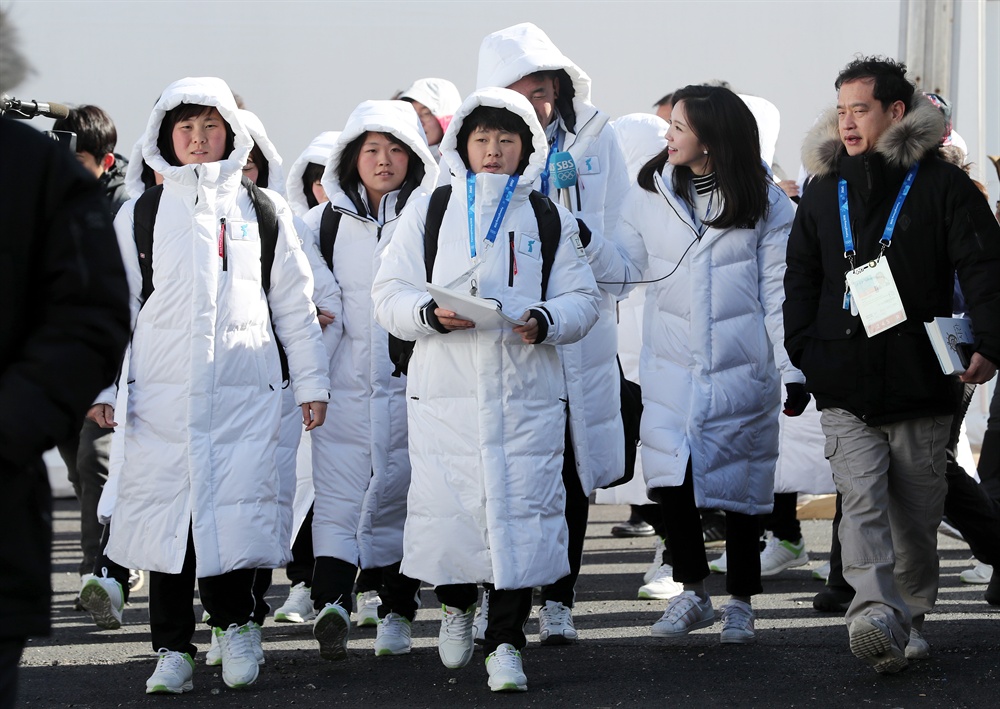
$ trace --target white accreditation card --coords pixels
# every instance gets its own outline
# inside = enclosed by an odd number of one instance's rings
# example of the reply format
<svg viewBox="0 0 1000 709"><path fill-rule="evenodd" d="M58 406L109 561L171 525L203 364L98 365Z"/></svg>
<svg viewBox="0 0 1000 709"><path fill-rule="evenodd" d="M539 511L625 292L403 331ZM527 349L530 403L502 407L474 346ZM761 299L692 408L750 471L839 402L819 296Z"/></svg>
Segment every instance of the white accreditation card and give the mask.
<svg viewBox="0 0 1000 709"><path fill-rule="evenodd" d="M889 268L887 258L883 255L879 260L848 272L846 278L852 302L857 308L868 336L872 337L907 320L901 299Z"/></svg>

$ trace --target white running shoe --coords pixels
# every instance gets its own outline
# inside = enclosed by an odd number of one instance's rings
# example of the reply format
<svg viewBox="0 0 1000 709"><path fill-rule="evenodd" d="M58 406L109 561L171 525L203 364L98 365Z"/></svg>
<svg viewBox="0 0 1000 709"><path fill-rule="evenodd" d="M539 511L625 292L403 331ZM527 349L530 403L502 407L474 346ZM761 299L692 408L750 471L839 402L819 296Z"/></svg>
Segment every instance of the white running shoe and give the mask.
<svg viewBox="0 0 1000 709"><path fill-rule="evenodd" d="M963 583L972 584L989 584L993 575L993 566L981 563L973 559L974 567L962 571L960 575L960 579ZM83 593L81 590L81 599L83 599ZM87 603L84 603L85 608Z"/></svg>
<svg viewBox="0 0 1000 709"><path fill-rule="evenodd" d="M483 590L481 605L477 608L473 624L474 632L474 640L476 644L482 644L485 640L485 632L488 626L489 598L489 590L485 588Z"/></svg>
<svg viewBox="0 0 1000 709"><path fill-rule="evenodd" d="M661 537L657 536L654 545L654 558L644 575L643 582L645 584L650 582L656 574L663 562L663 556L666 547L665 540Z"/></svg>
<svg viewBox="0 0 1000 709"><path fill-rule="evenodd" d="M653 578L646 584L641 587L638 592L638 598L642 599L659 600L668 600L682 593L684 589L682 584L674 581L672 577L672 567L668 564L662 564L657 571Z"/></svg>
<svg viewBox="0 0 1000 709"><path fill-rule="evenodd" d="M251 620L248 624L248 630L249 638L254 655L258 665L265 664L264 652L262 647L261 627ZM218 666L222 664L222 652L218 635L213 630L211 637L211 644L205 658L205 664L209 666Z"/></svg>
<svg viewBox="0 0 1000 709"><path fill-rule="evenodd" d="M538 610L539 626L539 640L542 645L563 645L575 642L578 638L578 634L575 628L572 616L571 609L560 602L548 601Z"/></svg>
<svg viewBox="0 0 1000 709"><path fill-rule="evenodd" d="M206 654L205 661L206 665L211 666L218 666L222 664L222 655L218 637L215 633L213 627L211 634L211 644L209 649Z"/></svg>
<svg viewBox="0 0 1000 709"><path fill-rule="evenodd" d="M726 574L728 567L727 554L725 550L722 555L708 564L710 571L714 573Z"/></svg>
<svg viewBox="0 0 1000 709"><path fill-rule="evenodd" d="M523 667L520 653L511 644L503 643L496 650L487 657L486 666L489 677L489 686L492 692L522 692L527 691L527 678L523 671Z"/></svg>
<svg viewBox="0 0 1000 709"><path fill-rule="evenodd" d="M193 690L193 676L194 662L189 654L175 651L171 651L161 648L158 652L158 661L153 674L146 681L146 694L164 693L177 694Z"/></svg>
<svg viewBox="0 0 1000 709"><path fill-rule="evenodd" d="M723 626L720 637L721 644L746 644L753 643L755 639L754 626L754 613L750 604L733 599L720 608Z"/></svg>
<svg viewBox="0 0 1000 709"><path fill-rule="evenodd" d="M275 612L274 617L275 622L304 623L314 619L317 612L314 607L311 597L311 588L304 583L300 582L292 586L287 599Z"/></svg>
<svg viewBox="0 0 1000 709"><path fill-rule="evenodd" d="M314 623L313 634L319 645L320 656L325 659L335 661L345 660L348 656L348 641L350 625L350 614L338 603L328 603L318 615Z"/></svg>
<svg viewBox="0 0 1000 709"><path fill-rule="evenodd" d="M374 648L375 656L385 656L409 654L411 650L411 622L406 618L394 612L390 612L378 623Z"/></svg>
<svg viewBox="0 0 1000 709"><path fill-rule="evenodd" d="M662 616L651 628L651 634L655 637L670 639L679 638L694 630L709 627L715 623L715 614L710 598L703 601L692 591L685 591L670 600Z"/></svg>
<svg viewBox="0 0 1000 709"><path fill-rule="evenodd" d="M365 592L358 593L356 597L357 613L356 625L359 627L366 626L377 626L379 623L378 610L382 602L378 591L374 590Z"/></svg>
<svg viewBox="0 0 1000 709"><path fill-rule="evenodd" d="M474 651L474 610L471 608L465 611L453 607L442 605L442 619L439 634L438 646L439 656L443 664L448 668L457 669L466 666L471 659Z"/></svg>
<svg viewBox="0 0 1000 709"><path fill-rule="evenodd" d="M231 688L241 688L252 684L258 679L259 669L252 645L250 623L240 626L232 624L224 631L220 628L213 628L213 632L218 638L222 656L222 674L225 684Z"/></svg>
<svg viewBox="0 0 1000 709"><path fill-rule="evenodd" d="M908 642L904 651L904 655L907 660L922 660L930 657L930 645L918 630L911 628Z"/></svg>
<svg viewBox="0 0 1000 709"><path fill-rule="evenodd" d="M804 565L809 562L809 556L804 546L804 542L801 538L797 544L787 540L779 540L774 535L769 535L765 548L760 554L761 576L766 577L773 576L787 569Z"/></svg>
<svg viewBox="0 0 1000 709"><path fill-rule="evenodd" d="M87 574L82 577L83 584L79 595L82 607L91 613L93 619L97 626L103 629L118 629L121 625L124 602L122 585L116 580L107 576L107 569L103 568L103 577L98 577L92 574Z"/></svg>
<svg viewBox="0 0 1000 709"><path fill-rule="evenodd" d="M812 571L812 579L823 581L825 584L829 577L831 568L830 567L830 562L826 562L821 565Z"/></svg>
<svg viewBox="0 0 1000 709"><path fill-rule="evenodd" d="M248 623L251 646L256 660L259 666L265 664L265 658L262 643L262 627L252 620Z"/></svg>

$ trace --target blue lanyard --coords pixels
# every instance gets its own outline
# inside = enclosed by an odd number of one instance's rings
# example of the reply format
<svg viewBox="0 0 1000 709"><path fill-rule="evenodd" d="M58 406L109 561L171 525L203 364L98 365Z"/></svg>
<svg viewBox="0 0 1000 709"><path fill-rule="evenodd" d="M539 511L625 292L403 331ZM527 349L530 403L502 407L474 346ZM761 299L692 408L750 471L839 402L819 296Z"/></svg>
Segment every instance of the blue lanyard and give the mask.
<svg viewBox="0 0 1000 709"><path fill-rule="evenodd" d="M557 152L558 140L558 128L556 134L556 135L550 144L543 171L540 175L541 185L541 191L544 196L549 196L550 189L549 182L551 160L554 153Z"/></svg>
<svg viewBox="0 0 1000 709"><path fill-rule="evenodd" d="M515 174L509 177L485 239L490 246L494 243L505 214L512 198L520 176ZM470 171L467 175L467 195L469 230L470 256L474 259L477 255L475 233L475 214L474 210L476 174Z"/></svg>
<svg viewBox="0 0 1000 709"><path fill-rule="evenodd" d="M895 226L903 204L913 183L920 163L915 163L907 173L896 199L879 243L883 252L890 245ZM847 187L846 179L840 178L838 185L838 194L841 224L845 253L845 257L849 259L853 270L854 264L855 248L849 214Z"/></svg>

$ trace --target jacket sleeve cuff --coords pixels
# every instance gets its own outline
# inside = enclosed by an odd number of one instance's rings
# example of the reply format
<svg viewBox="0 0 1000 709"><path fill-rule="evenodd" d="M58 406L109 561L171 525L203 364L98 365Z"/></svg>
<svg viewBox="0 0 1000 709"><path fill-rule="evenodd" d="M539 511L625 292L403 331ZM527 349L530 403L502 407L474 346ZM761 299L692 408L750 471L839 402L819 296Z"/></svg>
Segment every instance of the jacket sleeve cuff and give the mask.
<svg viewBox="0 0 1000 709"><path fill-rule="evenodd" d="M549 320L547 312L540 309L533 308L528 311L531 317L535 318L538 328L538 333L533 343L531 344L539 344L544 342L547 337L549 329Z"/></svg>
<svg viewBox="0 0 1000 709"><path fill-rule="evenodd" d="M446 334L450 331L442 325L440 321L434 312L437 306L436 302L432 299L422 308L421 313L422 318L427 325L431 327L439 333Z"/></svg>

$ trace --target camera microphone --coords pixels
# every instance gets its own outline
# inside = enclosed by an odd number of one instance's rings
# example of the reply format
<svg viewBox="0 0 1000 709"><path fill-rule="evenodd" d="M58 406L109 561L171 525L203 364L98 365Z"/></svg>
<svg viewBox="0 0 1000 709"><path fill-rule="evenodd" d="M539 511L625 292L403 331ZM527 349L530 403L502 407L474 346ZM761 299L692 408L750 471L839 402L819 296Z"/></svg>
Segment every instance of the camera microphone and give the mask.
<svg viewBox="0 0 1000 709"><path fill-rule="evenodd" d="M553 176L552 181L552 186L557 189L562 189L574 186L577 182L577 171L574 158L569 152L561 151L552 154L550 161L550 171Z"/></svg>
<svg viewBox="0 0 1000 709"><path fill-rule="evenodd" d="M41 116L59 119L68 117L70 109L65 105L53 102L48 103L33 101L23 101L5 96L4 95L0 112L12 118L32 118L36 116Z"/></svg>

